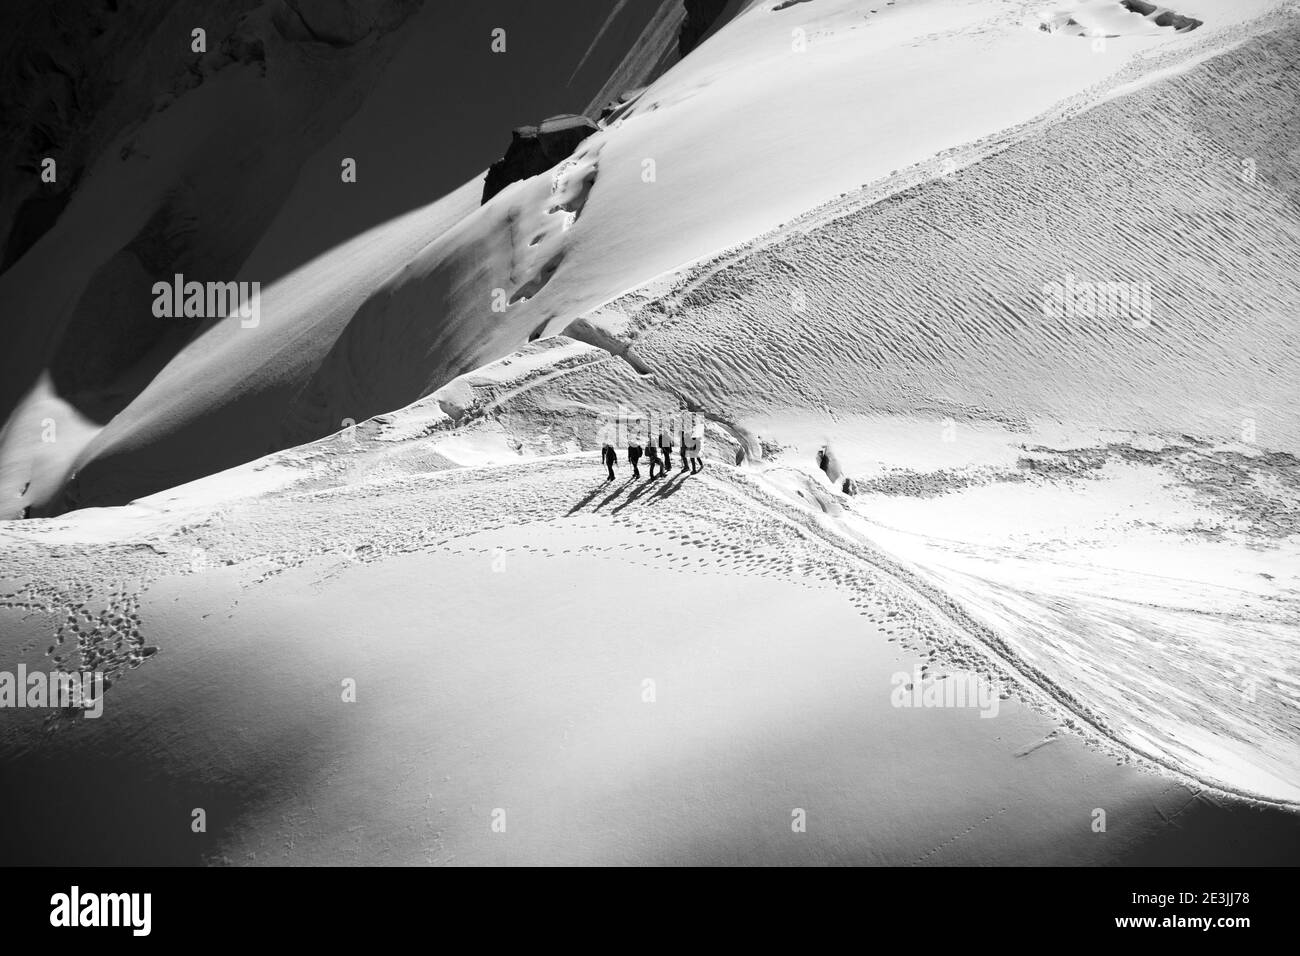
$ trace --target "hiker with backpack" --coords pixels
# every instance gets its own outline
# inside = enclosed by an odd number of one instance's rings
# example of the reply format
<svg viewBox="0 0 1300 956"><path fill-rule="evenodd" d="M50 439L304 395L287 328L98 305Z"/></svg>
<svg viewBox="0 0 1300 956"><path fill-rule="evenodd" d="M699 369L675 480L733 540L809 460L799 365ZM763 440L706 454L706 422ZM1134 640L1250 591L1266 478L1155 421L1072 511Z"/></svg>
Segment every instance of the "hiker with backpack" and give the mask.
<svg viewBox="0 0 1300 956"><path fill-rule="evenodd" d="M633 471L633 479L640 479L640 476L638 464L643 452L642 446L634 440L629 443L627 455L628 460L632 467Z"/></svg>
<svg viewBox="0 0 1300 956"><path fill-rule="evenodd" d="M663 477L666 473L659 456L659 450L654 441L648 441L645 447L645 452L649 463L648 478L653 480L658 477ZM658 474L655 473L658 468Z"/></svg>
<svg viewBox="0 0 1300 956"><path fill-rule="evenodd" d="M692 449L691 464L691 473L695 474L704 469L702 450L705 427L705 422L702 415L696 413L690 441Z"/></svg>
<svg viewBox="0 0 1300 956"><path fill-rule="evenodd" d="M672 466L672 456L673 442L670 428L667 424L661 425L658 437L658 446L663 455L663 470L665 474Z"/></svg>

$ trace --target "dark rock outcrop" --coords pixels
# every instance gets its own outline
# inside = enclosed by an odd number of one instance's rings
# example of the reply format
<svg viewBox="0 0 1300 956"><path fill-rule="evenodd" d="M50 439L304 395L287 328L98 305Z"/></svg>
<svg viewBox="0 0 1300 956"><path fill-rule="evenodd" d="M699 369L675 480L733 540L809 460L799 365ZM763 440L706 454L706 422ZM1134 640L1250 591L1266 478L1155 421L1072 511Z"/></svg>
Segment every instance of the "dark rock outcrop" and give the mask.
<svg viewBox="0 0 1300 956"><path fill-rule="evenodd" d="M686 15L681 25L678 36L679 56L683 58L697 46L712 27L727 5L728 0L684 0Z"/></svg>
<svg viewBox="0 0 1300 956"><path fill-rule="evenodd" d="M1157 5L1146 0L1120 0L1122 6L1130 11L1152 19L1155 24L1162 27L1171 27L1177 32L1189 32L1204 24L1203 21L1182 15L1167 9L1162 10Z"/></svg>
<svg viewBox="0 0 1300 956"><path fill-rule="evenodd" d="M524 126L515 129L505 156L490 167L484 181L484 188L481 202L486 203L509 184L547 171L569 156L579 144L597 130L596 124L586 117L578 115L561 115L544 120L539 126Z"/></svg>
<svg viewBox="0 0 1300 956"><path fill-rule="evenodd" d="M602 121L612 123L624 114L614 111L630 109L635 101L626 91L638 91L650 85L756 0L657 0L658 9L633 47L607 81L586 106L584 112L592 117L603 114Z"/></svg>
<svg viewBox="0 0 1300 956"><path fill-rule="evenodd" d="M603 125L611 124L634 103L644 91L645 86L625 91L605 105L600 112L597 122Z"/></svg>

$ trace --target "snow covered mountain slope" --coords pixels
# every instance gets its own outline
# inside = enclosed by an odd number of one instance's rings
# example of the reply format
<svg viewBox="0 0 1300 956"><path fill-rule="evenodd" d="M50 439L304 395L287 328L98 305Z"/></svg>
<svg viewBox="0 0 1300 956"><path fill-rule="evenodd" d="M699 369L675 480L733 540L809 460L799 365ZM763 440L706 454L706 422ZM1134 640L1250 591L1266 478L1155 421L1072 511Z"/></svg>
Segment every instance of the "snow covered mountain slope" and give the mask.
<svg viewBox="0 0 1300 956"><path fill-rule="evenodd" d="M18 833L2 851L13 860L48 858L55 821L74 819L60 862L136 860L147 833L160 856L175 862L832 862L1295 862L1300 831L1300 351L1294 313L1299 275L1300 22L1293 3L1179 2L1190 31L1118 5L915 1L869 6L813 0L752 5L634 100L560 166L475 206L478 181L269 285L260 327L218 324L182 354L79 453L77 501L119 501L322 430L337 432L115 507L89 508L0 528L0 666L99 668L111 677L101 721L27 712L0 726L0 756L13 806L42 794L42 846ZM707 418L705 474L607 484L596 454L602 425L687 409ZM969 674L1000 709L900 707L894 676L935 695ZM188 841L190 807L216 806L212 836ZM97 802L85 782L125 779L122 804ZM826 826L790 842L793 809ZM1097 807L1111 814L1106 836L1089 827Z"/></svg>
<svg viewBox="0 0 1300 956"><path fill-rule="evenodd" d="M158 415L193 434L207 427L197 422L265 383L252 369L264 352L292 351L303 332L327 349L340 324L334 310L351 309L458 216L475 208L441 202L501 154L513 126L581 107L628 47L668 41L637 38L655 3L627 3L607 31L594 36L609 7L601 0L574 0L566 8L576 27L559 32L545 9L521 0L455 5L383 2L248 0L145 2L68 12L44 4L14 3L0 10L0 46L5 54L4 148L0 152L0 237L5 243L0 302L6 346L0 353L0 516L48 504L91 439L169 366L183 368L184 401L169 393L163 409L143 403L152 428ZM297 309L307 318L294 327L279 317L280 337L257 342L247 384L219 376L224 348L219 314L165 318L153 314L153 284L179 273L197 282L244 280L279 286L266 319ZM192 467L177 450L173 462L154 461L145 485L204 473L202 455ZM283 433L245 432L228 464L286 445ZM282 428L295 441L321 434L322 423L307 413ZM311 373L293 365L274 369L275 380L292 394ZM206 369L189 362L195 350L212 349ZM504 51L493 52L493 29L506 29ZM355 162L355 177L344 181L344 161Z"/></svg>
<svg viewBox="0 0 1300 956"><path fill-rule="evenodd" d="M301 266L296 281L346 304L324 313L268 275L258 328L225 322L196 339L103 428L48 449L31 426L45 418L37 403L58 401L48 390L33 395L25 418L5 433L5 499L47 514L73 505L122 501L328 432L427 394L456 375L504 354L666 271L747 240L834 196L1032 120L1079 109L1117 86L1233 43L1285 3L1198 1L1185 6L1205 24L1190 34L1159 30L1094 40L1039 30L1033 4L926 0L876 6L845 0L820 0L794 5L752 4L655 82L582 146L569 167L517 184L462 220L451 235L414 216L390 227L419 253L391 259L363 283L332 254ZM252 256L239 278L259 279L258 255ZM322 182L306 200L329 207ZM74 473L77 481L56 489L56 477ZM20 295L27 279L5 275ZM384 176L382 158L370 175Z"/></svg>
<svg viewBox="0 0 1300 956"><path fill-rule="evenodd" d="M761 469L793 498L832 514L847 533L873 542L955 598L1017 658L1133 748L1212 780L1293 802L1300 793L1300 670L1300 458L1300 350L1293 305L1300 300L1300 221L1296 199L1297 112L1300 35L1293 18L1214 56L993 149L980 161L884 196L868 190L831 204L762 240L621 298L575 323L570 332L603 344L689 407L706 410L768 456ZM607 365L592 365L540 390L642 406L640 376L628 392ZM820 476L813 464L820 449L833 451L834 475ZM1108 295L1115 286L1136 292L1128 301Z"/></svg>
<svg viewBox="0 0 1300 956"><path fill-rule="evenodd" d="M1136 755L972 645L957 606L872 547L856 543L764 487L770 480L711 459L703 476L606 484L592 453L522 456L511 445L511 422L540 438L526 395L599 362L627 377L627 366L585 345L560 342L458 384L460 425L432 398L339 435L131 504L7 527L0 604L4 667L95 666L111 676L99 719L12 709L0 727L1 808L26 808L25 827L0 829L0 858L11 863L413 864L682 863L1060 864L1293 862L1297 817L1284 809L1250 806ZM990 691L980 707L899 707L900 676L932 692L974 678ZM206 808L208 830L196 836L188 826L194 806ZM1104 839L1090 828L1097 806L1111 814ZM814 825L792 838L791 818L802 811Z"/></svg>
<svg viewBox="0 0 1300 956"><path fill-rule="evenodd" d="M835 414L904 412L963 422L992 421L1019 428L1042 421L1256 442L1274 450L1300 451L1300 410L1296 388L1300 342L1293 307L1300 298L1299 134L1295 125L1300 79L1289 66L1300 51L1300 37L1293 17L1275 29L1174 75L1028 133L1023 142L990 144L988 157L965 168L930 166L882 189L857 192L770 236L607 305L575 323L572 333L612 332L609 344L700 405L753 413L798 408Z"/></svg>

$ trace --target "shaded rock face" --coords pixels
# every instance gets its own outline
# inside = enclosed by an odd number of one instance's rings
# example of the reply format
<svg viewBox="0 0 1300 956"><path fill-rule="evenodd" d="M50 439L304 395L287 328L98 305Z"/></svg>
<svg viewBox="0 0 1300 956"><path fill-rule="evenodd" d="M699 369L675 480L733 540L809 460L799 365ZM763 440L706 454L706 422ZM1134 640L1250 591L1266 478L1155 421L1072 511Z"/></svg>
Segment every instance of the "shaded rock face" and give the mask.
<svg viewBox="0 0 1300 956"><path fill-rule="evenodd" d="M745 10L753 6L758 0L657 0L658 10L641 36L606 83L583 111L589 116L600 116L602 123L614 123L634 99L636 94L651 84L700 45L706 37L711 36Z"/></svg>
<svg viewBox="0 0 1300 956"><path fill-rule="evenodd" d="M684 0L686 15L681 25L678 37L679 56L684 57L694 49L713 25L727 5L728 0Z"/></svg>
<svg viewBox="0 0 1300 956"><path fill-rule="evenodd" d="M504 157L491 166L485 178L481 203L486 203L509 184L547 171L569 156L580 143L597 130L596 124L586 117L577 115L562 115L545 120L540 126L527 126L516 128L512 134L512 140Z"/></svg>
<svg viewBox="0 0 1300 956"><path fill-rule="evenodd" d="M0 6L0 250L0 272L9 267L51 229L93 165L109 160L108 149L164 111L186 107L186 96L230 66L255 65L265 69L269 50L278 55L279 80L267 86L295 90L311 77L328 71L330 54L312 51L314 44L334 48L338 61L365 42L396 30L418 7L416 0L148 0L130 4L106 2L72 12L41 0L13 0ZM190 29L200 24L207 32L208 52L200 55L191 49ZM51 183L41 180L42 161L57 159L57 175ZM366 49L352 54L354 62L368 58ZM133 148L127 144L120 157L125 161ZM232 138L247 134L234 128Z"/></svg>
<svg viewBox="0 0 1300 956"><path fill-rule="evenodd" d="M7 340L0 350L0 519L43 512L92 433L126 408L210 321L210 317L161 318L153 314L153 282L179 272L201 280L236 277L299 180L302 165L338 131L362 102L403 40L401 28L418 9L418 0L138 0L56 5L40 0L8 0L0 6L0 312ZM59 426L59 440L33 444L31 426L47 419Z"/></svg>
<svg viewBox="0 0 1300 956"><path fill-rule="evenodd" d="M294 15L307 36L294 39L307 39L337 47L346 47L358 43L376 31L386 32L401 22L402 16L395 16L390 4L359 3L354 0L284 0L284 7ZM292 35L287 27L278 23L283 34ZM282 21L288 19L282 11L277 11Z"/></svg>
<svg viewBox="0 0 1300 956"><path fill-rule="evenodd" d="M173 107L228 65L266 65L268 51L278 55L279 83L289 85L310 74L327 55L308 49L315 43L343 52L395 30L419 8L416 0L141 0L128 4L107 0L99 4L63 5L36 0L6 0L0 12L0 272L12 265L54 225L82 179L124 132L137 128L159 112ZM191 49L190 29L205 28L209 52L200 56ZM52 183L40 180L41 164L48 156L57 160L57 177Z"/></svg>

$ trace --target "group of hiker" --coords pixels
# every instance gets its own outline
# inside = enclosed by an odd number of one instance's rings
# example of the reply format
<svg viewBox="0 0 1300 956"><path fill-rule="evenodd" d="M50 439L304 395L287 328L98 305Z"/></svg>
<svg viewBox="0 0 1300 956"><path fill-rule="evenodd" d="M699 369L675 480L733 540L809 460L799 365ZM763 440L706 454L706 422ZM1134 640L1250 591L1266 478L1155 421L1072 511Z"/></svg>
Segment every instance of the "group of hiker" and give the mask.
<svg viewBox="0 0 1300 956"><path fill-rule="evenodd" d="M639 465L643 457L648 461L648 479L664 477L673 466L674 429L666 425L650 436L643 445L639 439L629 437L626 452L627 461L631 466L633 479L641 479ZM703 470L702 447L704 432L704 418L697 415L688 433L684 423L677 433L680 448L681 472L695 474ZM607 481L614 481L618 454L612 441L607 440L602 443L601 458L608 471Z"/></svg>

